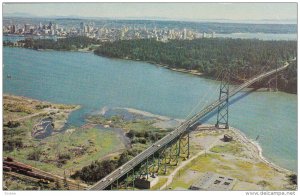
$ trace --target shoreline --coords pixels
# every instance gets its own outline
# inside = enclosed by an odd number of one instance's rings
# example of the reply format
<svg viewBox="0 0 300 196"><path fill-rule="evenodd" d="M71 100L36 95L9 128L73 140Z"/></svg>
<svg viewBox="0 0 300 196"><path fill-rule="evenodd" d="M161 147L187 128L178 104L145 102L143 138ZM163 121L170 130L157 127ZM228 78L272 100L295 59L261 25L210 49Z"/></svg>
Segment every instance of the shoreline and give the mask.
<svg viewBox="0 0 300 196"><path fill-rule="evenodd" d="M199 70L190 70L182 68L173 68L166 64L163 64L150 61L143 61L139 59L134 59L126 57L112 57L93 53L98 56L103 57L110 59L124 60L140 62L148 63L155 66L167 69L173 71L181 73L189 74L203 78L215 81L221 81L217 79L211 76L210 76L198 71ZM254 90L258 92L271 92L268 88L264 86L260 87L255 86L253 87L249 87L246 89ZM282 90L283 89L278 89L278 91L286 93L291 94L297 95L297 93L294 93ZM229 85L239 85L243 83L244 82L238 81L235 81L240 83L238 84L229 83L231 84Z"/></svg>
<svg viewBox="0 0 300 196"><path fill-rule="evenodd" d="M37 51L51 51L70 52L77 52L88 53L92 53L95 55L103 57L110 59L128 60L131 61L143 62L147 63L160 67L173 71L181 73L189 74L203 78L208 79L215 81L221 81L211 76L209 76L197 70L190 70L182 68L172 68L168 65L166 64L162 64L154 62L148 61L143 61L138 59L134 59L123 57L125 58L115 57L111 57L99 54L95 54L94 51L94 50L81 49L73 50L65 50L45 49L39 49L27 48L20 46L4 46L2 47L17 48L22 48L29 49ZM258 89L255 91L259 92L262 92L269 91L267 87L248 87L251 89ZM285 92L285 93L297 95L297 93L292 93L287 91L281 90L283 89L278 89L278 91ZM263 89L264 90L259 90L259 89Z"/></svg>
<svg viewBox="0 0 300 196"><path fill-rule="evenodd" d="M3 97L6 96L25 99L32 101L41 102L49 104L62 105L71 106L75 106L73 110L72 108L72 111L70 112L72 112L81 108L83 106L75 104L70 104L54 103L49 101L37 99L30 97L19 95L17 95L9 93L4 93L3 91Z"/></svg>
<svg viewBox="0 0 300 196"><path fill-rule="evenodd" d="M20 120L24 118L33 117L46 114L50 114L51 112L56 111L65 110L64 113L66 116L65 115L65 120L61 121L62 120L53 119L53 123L57 124L56 125L56 127L53 131L54 134L58 132L64 131L65 127L68 123L67 123L71 113L82 108L82 106L81 105L71 104L67 104L55 103L44 100L41 100L29 97L16 95L8 93L3 93L3 100L5 97L9 98L18 99L27 101L32 102L36 102L44 104L48 104L55 107L61 107L59 106L66 107L74 107L72 108L68 108L60 109L62 108L50 109L43 109L43 111L39 112L29 115L22 117L16 120ZM3 116L3 122L5 122L4 119L4 113Z"/></svg>
<svg viewBox="0 0 300 196"><path fill-rule="evenodd" d="M244 133L240 130L234 127L229 127L229 130L233 131L240 139L244 141L244 142L247 146L251 145L250 147L250 149L252 145L256 150L258 154L257 155L261 161L265 163L271 167L281 172L292 174L297 173L293 171L285 168L276 164L276 163L270 161L265 157L263 155L263 150L259 143L258 143L247 137L245 133ZM163 121L171 120L175 120L179 122L181 122L185 120L183 119L175 119L165 116L153 114L149 112L136 109L132 108L122 108L130 112L138 114L141 114L145 116L154 117L159 119ZM210 126L214 126L215 125L207 124L201 124L200 127L204 125Z"/></svg>
<svg viewBox="0 0 300 196"><path fill-rule="evenodd" d="M48 51L66 52L74 52L89 53L94 53L94 51L92 50L88 50L88 48L79 49L75 50L64 50L48 49L40 49L28 48L20 46L2 46L4 47L13 48L17 48L28 49L41 52Z"/></svg>
<svg viewBox="0 0 300 196"><path fill-rule="evenodd" d="M157 115L159 114L154 114L150 112L140 110L132 108L128 108L124 107L126 108L117 107L116 109L122 109L126 110L131 113L139 114L144 116L156 118L160 120L170 120L183 121L183 119L175 119L167 116Z"/></svg>
<svg viewBox="0 0 300 196"><path fill-rule="evenodd" d="M289 174L293 174L297 172L295 172L278 165L275 163L270 161L265 157L263 155L263 150L261 146L256 142L246 136L242 131L238 129L233 127L229 127L229 131L230 129L232 131L248 144L253 145L251 146L255 147L258 152L258 156L262 162L266 163L269 166L275 169L280 172L288 173Z"/></svg>
<svg viewBox="0 0 300 196"><path fill-rule="evenodd" d="M205 179L207 173L213 173L226 176L235 179L233 186L230 190L237 191L252 191L250 190L262 191L297 190L296 186L290 179L292 175L297 175L297 173L279 166L269 161L261 154L262 150L258 143L253 142L253 140L246 137L244 133L237 129L232 127L228 129L217 129L214 125L208 124L202 124L190 133L191 141L191 146L195 145L189 159L183 160L167 175L159 176L159 181L164 184L154 185L155 189L159 187L159 190L185 190L197 183L199 179L203 182ZM226 134L230 135L232 137L232 141L224 141L223 139ZM265 181L265 185L261 183Z"/></svg>
<svg viewBox="0 0 300 196"><path fill-rule="evenodd" d="M243 143L252 154L255 159L253 160L258 160L264 163L269 167L283 174L284 175L297 174L297 173L291 170L285 168L276 164L276 163L270 161L262 155L263 151L262 147L258 143L251 139L247 137L245 133L238 129L233 127L229 127L229 131L232 131L238 140ZM179 123L183 121L183 119L177 119L166 116L154 114L150 112L145 111L132 108L128 108L124 107L125 108L120 108L129 112L129 113L133 113L157 119L162 122L167 122L171 120L176 120L178 124ZM24 98L29 100L32 101L39 101L43 103L49 103L51 102L37 100L37 99L28 98L23 96L18 96L10 94L5 94L2 96L7 96ZM65 122L66 123L70 114L74 111L80 107L80 105L73 105L76 106L74 109L69 112ZM205 126L209 126L214 127L214 125L208 124L203 124L198 127ZM174 123L173 128L178 126L179 125ZM109 156L112 154L110 153L107 155ZM117 109L121 107L116 107L116 109Z"/></svg>

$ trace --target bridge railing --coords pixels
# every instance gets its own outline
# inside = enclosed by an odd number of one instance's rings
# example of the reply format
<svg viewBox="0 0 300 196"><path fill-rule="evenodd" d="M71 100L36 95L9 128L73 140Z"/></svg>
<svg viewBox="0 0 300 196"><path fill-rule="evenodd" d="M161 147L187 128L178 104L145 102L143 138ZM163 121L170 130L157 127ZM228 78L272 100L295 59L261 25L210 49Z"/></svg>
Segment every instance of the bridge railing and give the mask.
<svg viewBox="0 0 300 196"><path fill-rule="evenodd" d="M130 171L136 166L142 162L154 153L160 150L188 130L188 128L198 121L199 119L203 117L207 114L212 111L225 101L228 97L224 96L219 100L215 101L203 109L198 113L193 116L182 123L170 133L165 136L132 159L127 162L104 178L105 180L101 180L91 187L90 190L103 190L116 180L123 176L125 174ZM228 98L233 96L243 89L260 80L279 71L281 71L287 68L289 64L287 62L285 65L279 68L270 71L263 74L259 74L253 77L241 85L235 88L229 92ZM119 172L121 169L123 172L121 175Z"/></svg>

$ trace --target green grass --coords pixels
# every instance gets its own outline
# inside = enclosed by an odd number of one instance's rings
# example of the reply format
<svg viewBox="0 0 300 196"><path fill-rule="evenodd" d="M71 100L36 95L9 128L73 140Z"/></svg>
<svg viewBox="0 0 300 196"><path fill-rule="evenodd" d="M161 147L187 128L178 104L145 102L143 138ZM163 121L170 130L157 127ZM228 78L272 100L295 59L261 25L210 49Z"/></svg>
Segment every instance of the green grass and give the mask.
<svg viewBox="0 0 300 196"><path fill-rule="evenodd" d="M232 160L224 159L221 155L215 154L208 154L206 155L202 155L195 159L190 163L182 169L183 177L188 169L203 173L210 171L216 173L223 175L230 176L239 180L251 183L258 183L257 178L258 177L267 181L270 179L274 178L276 174L274 172L271 167L266 164L261 162L257 163L253 163L248 161L237 159L239 160L233 159ZM177 176L175 176L174 181L171 186L173 190L180 187L184 188L188 188L193 182L186 181L186 182ZM273 184L267 186L274 189Z"/></svg>
<svg viewBox="0 0 300 196"><path fill-rule="evenodd" d="M97 160L110 153L118 150L124 147L119 137L116 137L116 134L110 131L105 131L94 128L85 130L81 129L76 129L74 132L70 133L65 132L56 134L52 136L46 138L40 141L36 140L31 141L40 148L45 155L42 155L40 160L56 160L59 153L67 153L71 155L71 159L66 162L61 168L58 168L55 163L48 163L37 161L27 160L27 154L38 147L31 147L25 148L11 152L5 152L3 156L11 156L24 163L29 164L46 171L50 171L57 174L62 175L65 169L69 171L73 171L91 163L93 160ZM74 148L83 147L87 149L83 155L75 157L75 155L68 150Z"/></svg>
<svg viewBox="0 0 300 196"><path fill-rule="evenodd" d="M195 135L197 138L202 137L209 136L207 135L214 136L218 136L224 134L222 132L214 131L209 133L204 132L200 132L195 134Z"/></svg>
<svg viewBox="0 0 300 196"><path fill-rule="evenodd" d="M264 181L268 182L266 186L268 190L276 190L280 189L282 185L278 186L273 180L277 181L278 173L274 171L271 167L266 164L262 162L252 162L251 159L248 160L244 158L244 154L245 150L244 144L240 143L237 141L233 141L222 145L218 145L213 147L210 151L215 153L203 154L191 161L191 162L181 169L181 178L177 175L175 176L173 182L167 188L171 187L172 190L179 188L188 189L192 184L196 182L197 175L208 172L213 172L218 174L232 177L240 181L256 184L263 184L259 181ZM190 170L196 172L195 176L190 177L191 173L186 172Z"/></svg>
<svg viewBox="0 0 300 196"><path fill-rule="evenodd" d="M202 155L201 155L189 163L185 168L190 168L191 170L195 170L200 172L211 171L215 171L216 169L214 164L213 163L213 159L220 159L220 156L215 154L206 154Z"/></svg>
<svg viewBox="0 0 300 196"><path fill-rule="evenodd" d="M222 145L218 145L213 147L210 151L216 153L226 153L236 155L241 155L241 154L243 150L243 145L237 142L233 141L232 142Z"/></svg>
<svg viewBox="0 0 300 196"><path fill-rule="evenodd" d="M98 116L92 116L88 118L89 121L93 123L100 124L104 124L102 125L108 124L112 124L114 128L115 127L121 128L127 131L132 130L139 132L158 131L160 131L160 129L153 126L153 123L154 125L155 121L151 120L135 119L137 120L128 121L124 121L121 117L117 116L113 116L109 118L107 118L101 115L96 115Z"/></svg>
<svg viewBox="0 0 300 196"><path fill-rule="evenodd" d="M169 186L168 184L168 189L175 190L173 189L180 188L187 189L194 183L190 180L186 180L180 176L183 176L187 173L187 170L185 170L183 171L185 172L181 171L181 175L179 175L179 173L178 172Z"/></svg>
<svg viewBox="0 0 300 196"><path fill-rule="evenodd" d="M139 132L140 130L140 132L145 131L145 132L150 131L159 131L160 129L154 127L151 125L155 122L151 121L141 120L135 120L137 121L127 122L124 124L124 129L129 130L134 130Z"/></svg>
<svg viewBox="0 0 300 196"><path fill-rule="evenodd" d="M262 177L266 177L270 178L274 173L274 170L271 168L266 164L262 162L257 163L255 164L257 176L258 175Z"/></svg>
<svg viewBox="0 0 300 196"><path fill-rule="evenodd" d="M187 183L182 180L174 180L169 186L168 184L168 189L169 189L173 190L177 188L182 188L187 189L192 185L189 183Z"/></svg>
<svg viewBox="0 0 300 196"><path fill-rule="evenodd" d="M245 161L239 161L241 160L237 161L236 166L237 166L242 170L251 170L253 167L253 163L252 163Z"/></svg>
<svg viewBox="0 0 300 196"><path fill-rule="evenodd" d="M3 174L4 178L3 179L3 188L5 187L4 191L5 190L39 190L37 189L46 190L51 190L51 188L48 184L44 184L27 180L25 179L27 178L21 178L13 176L7 175L8 174Z"/></svg>
<svg viewBox="0 0 300 196"><path fill-rule="evenodd" d="M72 133L64 133L64 137L60 139L60 136L54 137L54 141L60 141L61 144L59 148L67 146L72 147L84 146L88 148L87 153L82 156L71 159L78 162L83 166L87 164L92 160L97 160L111 152L123 147L122 143L115 133L108 131L101 131L95 128L85 130L79 129ZM69 168L74 165L69 160L66 165L63 166L63 168ZM92 145L89 141L93 142ZM54 147L56 147L54 143Z"/></svg>
<svg viewBox="0 0 300 196"><path fill-rule="evenodd" d="M74 131L69 131L61 132L40 140L31 137L31 132L34 126L41 118L39 115L23 122L21 127L17 129L22 129L24 134L23 142L28 146L21 149L10 152L4 152L4 156L10 156L21 162L28 164L43 170L57 174L62 176L66 170L67 175L76 171L89 164L94 160L98 160L113 152L117 152L124 148L124 145L120 138L112 131L108 131L105 129L101 130L97 128L85 129L73 127ZM113 127L119 127L125 130L133 130L138 132L157 131L161 132L161 130L151 126L154 122L150 120L142 120L138 119L133 121L124 121L119 117L106 118L102 116L93 116L88 119L91 122L104 125L109 124ZM28 154L36 149L40 149L42 153L41 157L39 161L29 160L27 158ZM58 166L58 154L66 154L70 155L70 160L66 160L66 162ZM135 143L132 148L139 149L144 149L151 144L147 140L146 144ZM75 149L81 149L83 154L77 155L74 153ZM59 118L58 114L55 118ZM64 108L63 104L61 107Z"/></svg>
<svg viewBox="0 0 300 196"><path fill-rule="evenodd" d="M152 187L151 186L151 190L158 190L167 182L167 178L163 177L159 177L159 181Z"/></svg>

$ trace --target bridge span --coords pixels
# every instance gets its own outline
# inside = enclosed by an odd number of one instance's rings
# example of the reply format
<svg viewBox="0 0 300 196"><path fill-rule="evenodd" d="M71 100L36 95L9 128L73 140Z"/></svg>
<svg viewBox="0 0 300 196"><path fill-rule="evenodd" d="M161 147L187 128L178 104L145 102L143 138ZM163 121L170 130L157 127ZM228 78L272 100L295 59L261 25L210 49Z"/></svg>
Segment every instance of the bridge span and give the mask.
<svg viewBox="0 0 300 196"><path fill-rule="evenodd" d="M127 174L132 170L138 165L142 163L146 159L148 164L148 158L155 153L161 150L169 144L177 140L184 134L189 131L189 127L193 126L195 124L202 118L215 109L229 98L235 95L244 88L248 87L254 83L283 70L287 68L289 64L287 61L284 65L278 68L259 75L253 77L242 84L238 86L229 92L228 96L223 96L218 100L213 102L207 106L198 113L193 116L182 123L176 128L171 132L161 139L156 142L145 150L129 161L99 181L89 188L89 190L103 190L105 189L120 178Z"/></svg>

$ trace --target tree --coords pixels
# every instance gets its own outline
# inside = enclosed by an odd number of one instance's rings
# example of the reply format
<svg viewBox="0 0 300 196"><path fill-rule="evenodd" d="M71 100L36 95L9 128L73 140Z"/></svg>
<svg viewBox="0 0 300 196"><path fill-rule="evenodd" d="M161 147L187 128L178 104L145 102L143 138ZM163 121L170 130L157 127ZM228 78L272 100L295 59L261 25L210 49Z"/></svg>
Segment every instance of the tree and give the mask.
<svg viewBox="0 0 300 196"><path fill-rule="evenodd" d="M149 39L133 40L123 40L103 43L93 51L97 55L120 58L127 58L135 60L142 60L157 64L162 64L172 68L180 68L188 70L195 69L212 78L217 78L219 67L229 66L231 72L234 71L238 78L247 79L261 72L263 67L266 70L274 68L285 61L289 60L295 56L297 49L297 41L268 41L244 39L227 39L218 38L214 39L175 40L164 43ZM283 72L287 81L283 80L279 81L279 85L280 89L290 92L296 92L297 86L294 78L297 78L297 73L294 69L291 73L293 77L287 77L288 71ZM243 82L241 81L237 80L237 82ZM264 85L262 82L260 85Z"/></svg>
<svg viewBox="0 0 300 196"><path fill-rule="evenodd" d="M39 161L41 156L42 152L40 148L34 148L34 150L30 152L29 153L27 156L27 158L28 160L32 160Z"/></svg>
<svg viewBox="0 0 300 196"><path fill-rule="evenodd" d="M124 164L128 161L129 161L129 156L127 151L126 151L124 152L120 155L120 156L118 160L118 166L120 166Z"/></svg>

